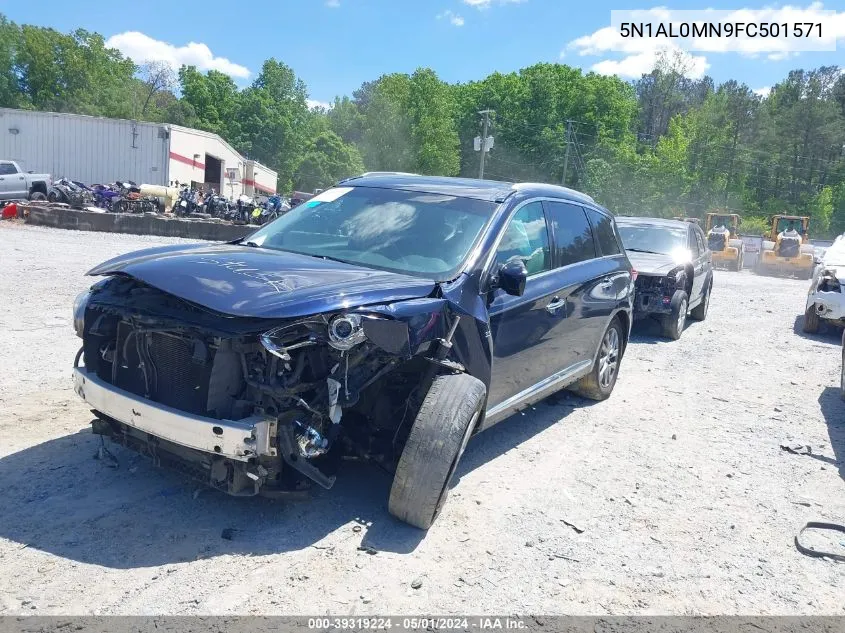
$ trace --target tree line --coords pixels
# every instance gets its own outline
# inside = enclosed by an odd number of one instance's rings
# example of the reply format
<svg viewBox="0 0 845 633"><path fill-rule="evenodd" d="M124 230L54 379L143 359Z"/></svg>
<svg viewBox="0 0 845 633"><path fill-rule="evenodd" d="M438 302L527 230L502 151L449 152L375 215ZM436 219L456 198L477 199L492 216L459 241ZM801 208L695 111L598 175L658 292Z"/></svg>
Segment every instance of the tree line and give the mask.
<svg viewBox="0 0 845 633"><path fill-rule="evenodd" d="M279 173L279 190L314 190L367 170L395 170L427 174L477 176L479 159L472 140L481 133L480 109L492 109L491 130L496 145L487 156L485 177L504 180L556 182L579 188L618 214L701 217L710 210L742 214L744 231L761 232L770 213L811 215L814 236L845 233L845 74L837 67L793 70L765 96L755 94L747 85L732 80L718 85L709 77L689 80L681 57L662 57L651 72L632 83L559 64L539 63L516 72L492 74L480 80L454 84L442 81L432 69L421 68L410 74L392 73L364 83L350 95L337 97L328 109L307 107L308 88L284 62L269 58L250 85L241 88L226 74L183 66L177 73L164 63L138 65L106 45L103 36L81 29L68 33L31 25L17 25L0 14L0 106L84 114L178 124L217 133L245 155L265 163Z"/></svg>

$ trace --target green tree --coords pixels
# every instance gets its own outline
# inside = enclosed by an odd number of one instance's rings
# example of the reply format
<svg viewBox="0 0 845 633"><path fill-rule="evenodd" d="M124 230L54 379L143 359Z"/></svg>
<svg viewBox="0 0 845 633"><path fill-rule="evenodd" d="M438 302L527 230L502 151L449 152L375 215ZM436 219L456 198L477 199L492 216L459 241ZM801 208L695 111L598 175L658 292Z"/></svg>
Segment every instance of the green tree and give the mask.
<svg viewBox="0 0 845 633"><path fill-rule="evenodd" d="M336 98L332 106L326 114L326 117L331 129L347 143L361 144L365 119L356 102L345 96Z"/></svg>
<svg viewBox="0 0 845 633"><path fill-rule="evenodd" d="M237 136L241 95L234 81L227 75L218 71L212 70L204 74L200 72L193 66L183 66L178 73L183 101L190 105L196 119L196 125L201 129L216 133L230 140Z"/></svg>
<svg viewBox="0 0 845 633"><path fill-rule="evenodd" d="M240 93L237 111L237 130L231 136L235 145L250 156L270 166L279 173L279 185L282 190L289 190L292 185L292 178L301 159L312 115L306 104L307 92L304 84L287 65L274 59L264 61L261 72L250 87Z"/></svg>
<svg viewBox="0 0 845 633"><path fill-rule="evenodd" d="M410 96L410 78L402 73L382 76L372 88L367 98L366 106L363 110L364 120L360 150L367 168L379 171L411 171L416 167L410 122L407 113Z"/></svg>
<svg viewBox="0 0 845 633"><path fill-rule="evenodd" d="M827 235L829 231L834 210L833 195L833 190L828 186L821 189L816 195L812 197L808 206L808 214L811 219L811 223L813 230L823 235Z"/></svg>
<svg viewBox="0 0 845 633"><path fill-rule="evenodd" d="M21 106L21 95L16 76L16 57L21 35L20 29L14 22L10 22L4 15L0 13L0 107L9 107L13 108Z"/></svg>
<svg viewBox="0 0 845 633"><path fill-rule="evenodd" d="M455 123L453 95L448 85L441 81L431 69L418 69L410 78L408 113L414 152L414 171L419 173L450 176L458 174L460 167L459 140Z"/></svg>
<svg viewBox="0 0 845 633"><path fill-rule="evenodd" d="M336 134L330 130L326 130L310 142L298 167L294 179L294 185L297 190L311 191L317 188L325 188L332 185L341 179L360 174L365 171L363 161L356 147L346 143Z"/></svg>

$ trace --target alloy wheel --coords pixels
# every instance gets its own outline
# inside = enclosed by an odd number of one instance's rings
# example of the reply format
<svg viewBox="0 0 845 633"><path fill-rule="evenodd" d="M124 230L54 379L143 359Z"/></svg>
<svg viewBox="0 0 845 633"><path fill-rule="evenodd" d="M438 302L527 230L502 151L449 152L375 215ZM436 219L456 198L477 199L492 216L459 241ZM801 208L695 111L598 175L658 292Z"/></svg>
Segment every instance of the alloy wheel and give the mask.
<svg viewBox="0 0 845 633"><path fill-rule="evenodd" d="M603 339L600 352L598 377L600 385L602 389L607 389L612 383L616 373L618 365L620 346L620 339L618 331L616 327L610 327L606 333Z"/></svg>

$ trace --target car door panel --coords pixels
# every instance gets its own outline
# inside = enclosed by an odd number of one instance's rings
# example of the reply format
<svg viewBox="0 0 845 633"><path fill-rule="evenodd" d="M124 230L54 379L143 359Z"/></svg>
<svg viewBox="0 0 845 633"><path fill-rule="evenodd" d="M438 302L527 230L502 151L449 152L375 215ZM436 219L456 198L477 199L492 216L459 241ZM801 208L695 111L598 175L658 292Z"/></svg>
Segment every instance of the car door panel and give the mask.
<svg viewBox="0 0 845 633"><path fill-rule="evenodd" d="M541 348L547 335L565 315L565 297L561 297L553 275L548 226L541 201L529 201L517 209L508 223L498 247L494 267L499 266L515 256L522 260L530 274L522 297L512 296L499 289L493 291L489 300L488 311L493 342L493 354L488 405L494 406L527 388L546 375L550 361L543 353Z"/></svg>
<svg viewBox="0 0 845 633"><path fill-rule="evenodd" d="M13 179L17 178L18 174L14 173L10 173L15 171L9 163L0 163L0 199L9 199L13 198L17 187Z"/></svg>
<svg viewBox="0 0 845 633"><path fill-rule="evenodd" d="M702 294L705 274L705 252L701 247L700 241L697 238L696 232L694 228L689 228L689 239L690 249L693 259L693 266L694 274L692 288L692 292L689 301L693 303L697 302L700 298Z"/></svg>
<svg viewBox="0 0 845 633"><path fill-rule="evenodd" d="M488 398L488 406L494 406L521 392L560 370L561 360L558 354L567 352L561 349L558 338L566 336L574 300L570 295L572 288L561 287L561 280L554 270L528 279L523 297L513 297L498 289L489 309L493 349L490 392Z"/></svg>

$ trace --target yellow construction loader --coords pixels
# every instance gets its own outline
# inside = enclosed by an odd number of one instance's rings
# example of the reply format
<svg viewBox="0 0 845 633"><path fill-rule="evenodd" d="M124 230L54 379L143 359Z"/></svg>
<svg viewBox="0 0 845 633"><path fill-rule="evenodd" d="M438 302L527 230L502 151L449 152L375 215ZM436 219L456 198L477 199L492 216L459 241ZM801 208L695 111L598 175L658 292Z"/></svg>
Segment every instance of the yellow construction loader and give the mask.
<svg viewBox="0 0 845 633"><path fill-rule="evenodd" d="M771 220L771 228L769 233L764 236L760 257L756 271L761 274L793 275L804 278L812 277L815 262L813 247L809 241L808 229L809 225L809 216L774 215Z"/></svg>
<svg viewBox="0 0 845 633"><path fill-rule="evenodd" d="M743 268L744 252L743 243L738 232L740 216L736 214L707 213L705 220L705 232L707 236L708 246L711 251L714 266L722 266L734 271L739 271Z"/></svg>

